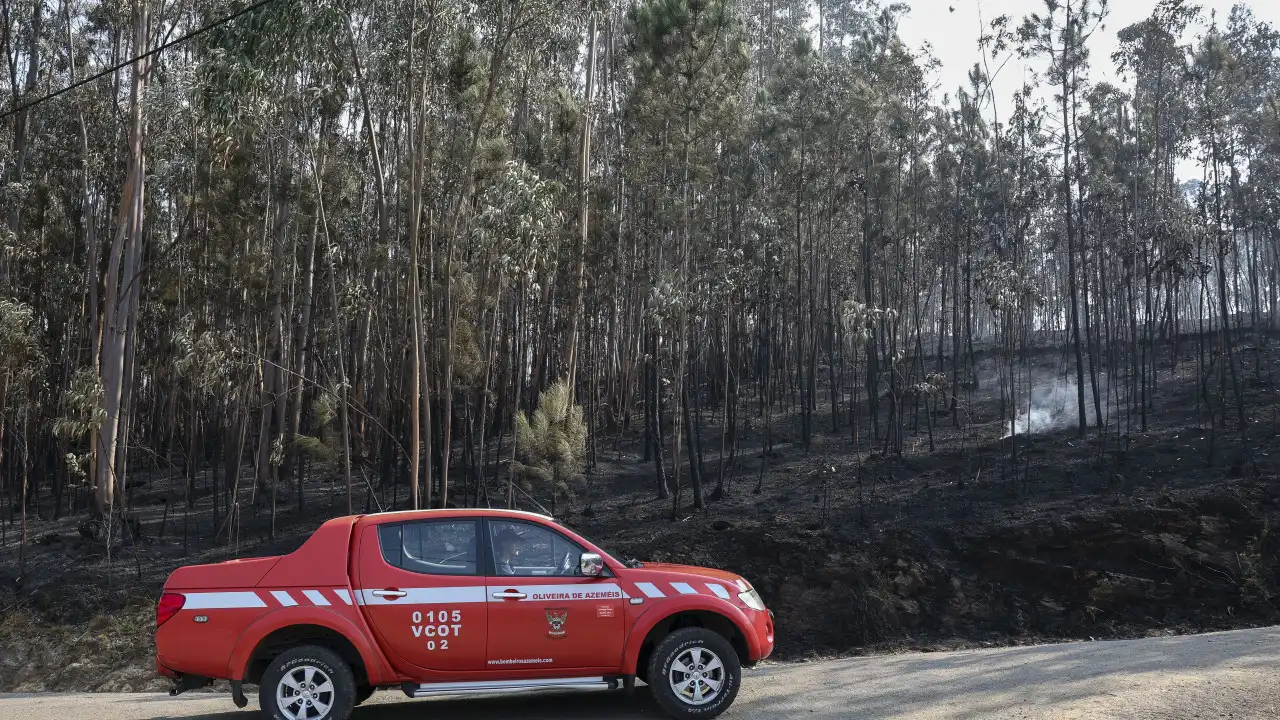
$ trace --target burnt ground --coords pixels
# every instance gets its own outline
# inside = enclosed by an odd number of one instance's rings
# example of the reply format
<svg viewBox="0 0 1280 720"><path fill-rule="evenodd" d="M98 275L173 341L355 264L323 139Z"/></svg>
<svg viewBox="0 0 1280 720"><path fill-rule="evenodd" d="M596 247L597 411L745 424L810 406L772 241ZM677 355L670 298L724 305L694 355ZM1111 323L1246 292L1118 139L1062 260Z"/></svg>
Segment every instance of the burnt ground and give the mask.
<svg viewBox="0 0 1280 720"><path fill-rule="evenodd" d="M937 412L930 451L925 411L908 402L902 456L869 449L865 430L855 446L847 425L833 433L822 389L810 449L800 447L795 415L775 410L772 452L764 453L765 421L744 398L735 463L727 471L726 492L695 513L686 483L679 512L657 495L652 463L641 458L639 433L611 430L597 438L597 464L559 514L568 524L621 556L723 567L741 573L756 585L778 618L778 659L1169 634L1280 623L1280 402L1280 347L1240 346L1247 419L1247 453L1234 423L1211 425L1202 404L1194 343L1185 343L1176 369L1161 356L1158 391L1146 430L1113 412L1106 432L1079 439L1073 425L1020 438L1018 463L1010 464L991 360L983 360L978 388L962 393L959 418ZM109 563L105 545L78 533L80 519L29 520L29 542L21 568L12 525L0 550L0 689L119 690L165 687L152 670L153 603L168 572L178 565L289 551L299 545L321 521L345 510L345 490L321 481L310 484L301 512L291 491L281 493L276 539L268 540L266 511L244 511L238 547L214 540L207 492L189 514L181 510L181 482L156 471L130 481L142 537L113 542ZM709 496L716 482L720 418L704 414L702 441ZM1061 350L1044 350L1033 358L1041 386L1062 375ZM360 491L354 506L362 511L368 498ZM544 488L531 493L549 506ZM537 509L523 492L522 507ZM1236 417L1228 392L1228 417Z"/></svg>

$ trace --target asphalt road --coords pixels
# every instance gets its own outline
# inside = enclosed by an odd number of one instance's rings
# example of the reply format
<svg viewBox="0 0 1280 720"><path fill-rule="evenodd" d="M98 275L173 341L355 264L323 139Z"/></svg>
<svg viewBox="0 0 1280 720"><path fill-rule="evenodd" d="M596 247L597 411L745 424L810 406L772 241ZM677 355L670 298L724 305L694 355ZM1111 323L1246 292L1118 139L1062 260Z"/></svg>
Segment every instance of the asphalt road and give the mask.
<svg viewBox="0 0 1280 720"><path fill-rule="evenodd" d="M1280 626L1204 635L939 653L920 653L791 664L767 664L747 672L739 698L722 717L746 720L805 718L816 720L998 718L1002 720L1112 718L1125 720L1222 718L1267 720L1280 717ZM408 700L398 692L381 692L354 712L353 720L607 720L663 717L642 687L632 699L612 692L527 694L520 696ZM43 694L0 695L0 718L19 720L257 720L255 700L244 711L237 711L227 695L190 693L174 699L162 694L80 695Z"/></svg>

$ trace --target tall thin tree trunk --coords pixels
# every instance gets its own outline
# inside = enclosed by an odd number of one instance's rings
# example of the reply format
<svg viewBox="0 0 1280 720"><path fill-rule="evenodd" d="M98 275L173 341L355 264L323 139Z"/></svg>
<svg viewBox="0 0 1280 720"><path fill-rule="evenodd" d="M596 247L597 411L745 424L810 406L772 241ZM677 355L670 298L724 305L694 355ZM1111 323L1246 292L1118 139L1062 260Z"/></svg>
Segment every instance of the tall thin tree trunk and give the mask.
<svg viewBox="0 0 1280 720"><path fill-rule="evenodd" d="M99 513L109 514L115 505L116 459L119 434L119 416L124 383L126 336L129 327L130 297L132 284L138 281L140 249L142 243L145 165L144 148L146 130L143 106L151 69L151 58L136 60L132 67L129 144L126 177L113 241L110 249L103 315L104 338L100 374L103 396L103 419L94 448L96 460L96 506ZM133 0L133 46L137 51L148 46L148 16L146 0Z"/></svg>

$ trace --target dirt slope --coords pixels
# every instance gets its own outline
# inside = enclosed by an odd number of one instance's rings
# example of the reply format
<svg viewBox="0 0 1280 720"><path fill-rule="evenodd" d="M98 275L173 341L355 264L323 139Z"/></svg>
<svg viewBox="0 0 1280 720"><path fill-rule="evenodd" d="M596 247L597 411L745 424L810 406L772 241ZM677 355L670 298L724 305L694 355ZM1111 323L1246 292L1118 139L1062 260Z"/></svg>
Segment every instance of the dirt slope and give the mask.
<svg viewBox="0 0 1280 720"><path fill-rule="evenodd" d="M993 391L985 386L964 400L963 419L939 412L929 442L927 416L905 403L903 456L868 451L865 433L853 444L847 424L832 431L830 416L814 416L820 432L806 451L796 442L794 417L779 413L771 430L744 406L735 463L727 467L724 492L712 493L718 476L719 417L705 414L702 427L709 506L695 513L686 481L678 511L656 497L652 463L641 457L638 432L609 428L596 439L598 464L560 513L570 525L627 558L712 565L740 572L757 585L779 618L778 658L790 659L914 648L932 649L1030 643L1056 639L1116 638L1280 623L1280 455L1277 389L1272 374L1280 353L1268 348L1248 372L1247 454L1235 428L1208 425L1192 362L1166 370L1146 432L1135 417L1113 410L1106 433L1081 439L1069 428L1019 438L1018 463L1010 463ZM156 474L135 482L141 537L113 546L109 565L103 545L80 536L75 519L31 520L30 542L21 568L12 536L0 550L0 689L138 689L151 683L151 605L166 576L176 565L290 551L346 502L341 490L320 482L308 488L303 510L281 496L275 540L267 540L269 515L247 503L239 548L210 540L214 526L207 496L189 514L178 510L171 480ZM376 509L374 500L361 492L355 505ZM548 505L543 488L530 491ZM388 501L393 491L375 486ZM522 506L537 509L523 493Z"/></svg>

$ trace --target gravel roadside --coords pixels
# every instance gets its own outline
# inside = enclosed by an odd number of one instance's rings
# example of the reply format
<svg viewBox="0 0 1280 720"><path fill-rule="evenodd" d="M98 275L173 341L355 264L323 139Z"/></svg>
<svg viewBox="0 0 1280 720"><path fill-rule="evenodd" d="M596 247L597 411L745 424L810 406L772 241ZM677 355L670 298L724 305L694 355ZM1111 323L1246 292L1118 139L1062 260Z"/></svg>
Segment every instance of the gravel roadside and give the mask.
<svg viewBox="0 0 1280 720"><path fill-rule="evenodd" d="M817 720L958 720L962 718L999 718L1003 720L1131 720L1231 718L1235 720L1280 718L1280 626L1200 635L935 653L920 653L784 664L767 664L749 671L738 699L724 718L747 720L802 717ZM631 700L614 693L562 694L408 701L399 692L382 692L356 711L352 720L415 720L428 716L436 720L589 720L662 717L643 689ZM0 695L0 717L28 720L244 720L257 717L255 701L239 712L222 693L194 693L175 698L162 694L46 694Z"/></svg>

